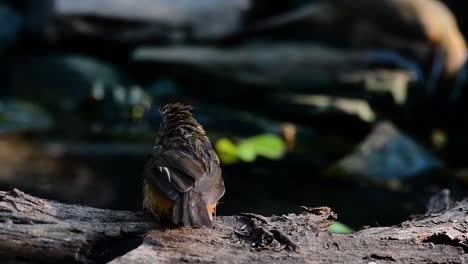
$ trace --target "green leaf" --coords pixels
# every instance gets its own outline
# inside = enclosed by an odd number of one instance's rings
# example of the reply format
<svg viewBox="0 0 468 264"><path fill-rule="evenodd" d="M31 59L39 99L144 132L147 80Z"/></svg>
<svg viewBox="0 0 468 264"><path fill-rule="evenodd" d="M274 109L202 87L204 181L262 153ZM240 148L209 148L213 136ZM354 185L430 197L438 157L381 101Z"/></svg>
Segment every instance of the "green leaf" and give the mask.
<svg viewBox="0 0 468 264"><path fill-rule="evenodd" d="M337 221L335 221L332 225L328 227L328 231L331 233L340 234L348 234L353 232L353 230L349 227L344 224Z"/></svg>
<svg viewBox="0 0 468 264"><path fill-rule="evenodd" d="M237 149L237 154L240 159L245 162L252 162L256 160L257 154L252 146L244 144L240 144Z"/></svg>
<svg viewBox="0 0 468 264"><path fill-rule="evenodd" d="M222 138L217 141L215 145L215 149L219 156L221 163L229 165L229 164L233 164L237 162L238 161L237 152L238 152L237 148L229 139L225 138Z"/></svg>
<svg viewBox="0 0 468 264"><path fill-rule="evenodd" d="M240 143L239 148L249 148L258 155L266 158L273 159L279 159L284 153L286 149L286 145L280 137L276 135L258 135L244 140Z"/></svg>
<svg viewBox="0 0 468 264"><path fill-rule="evenodd" d="M244 162L253 162L259 156L271 159L278 159L283 155L286 149L286 145L280 137L275 135L258 135L243 140L236 146L233 142L226 138L222 138L217 141L215 145L215 148L220 158L220 161L224 164L232 164L240 160Z"/></svg>

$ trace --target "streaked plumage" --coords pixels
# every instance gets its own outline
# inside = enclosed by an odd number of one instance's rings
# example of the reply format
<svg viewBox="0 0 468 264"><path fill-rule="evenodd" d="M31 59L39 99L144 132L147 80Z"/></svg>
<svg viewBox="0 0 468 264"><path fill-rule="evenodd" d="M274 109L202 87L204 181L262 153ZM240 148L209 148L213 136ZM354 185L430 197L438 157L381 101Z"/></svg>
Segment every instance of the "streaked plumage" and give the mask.
<svg viewBox="0 0 468 264"><path fill-rule="evenodd" d="M211 144L202 127L192 116L192 107L178 103L166 105L161 111L162 122L158 132L156 144L146 158L144 168L144 178L145 182L144 191L144 207L148 209L159 218L167 219L177 225L200 227L201 226L211 226L212 217L218 201L224 194L225 189L218 157L212 148Z"/></svg>

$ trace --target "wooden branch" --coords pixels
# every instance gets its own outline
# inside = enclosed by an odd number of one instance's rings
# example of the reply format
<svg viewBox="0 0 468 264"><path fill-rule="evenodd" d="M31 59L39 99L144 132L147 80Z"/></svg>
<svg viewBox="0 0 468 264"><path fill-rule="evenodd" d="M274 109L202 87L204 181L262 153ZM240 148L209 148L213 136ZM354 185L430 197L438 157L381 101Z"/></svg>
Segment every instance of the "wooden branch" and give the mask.
<svg viewBox="0 0 468 264"><path fill-rule="evenodd" d="M191 229L187 228L160 228L154 224L152 218L140 212L116 211L98 209L75 205L69 205L33 197L15 189L9 192L0 192L0 259L12 262L91 262L103 262L119 256L110 263L171 263L190 262L231 263L424 263L466 263L468 259L468 200L456 204L447 210L407 221L397 226L367 228L355 233L347 235L330 234L325 230L337 217L328 207L312 208L302 208L302 213L268 217L247 213L236 216L221 216L215 218L214 228ZM132 251L129 245L117 251L116 241L137 240L150 229L154 229L144 239L142 244Z"/></svg>

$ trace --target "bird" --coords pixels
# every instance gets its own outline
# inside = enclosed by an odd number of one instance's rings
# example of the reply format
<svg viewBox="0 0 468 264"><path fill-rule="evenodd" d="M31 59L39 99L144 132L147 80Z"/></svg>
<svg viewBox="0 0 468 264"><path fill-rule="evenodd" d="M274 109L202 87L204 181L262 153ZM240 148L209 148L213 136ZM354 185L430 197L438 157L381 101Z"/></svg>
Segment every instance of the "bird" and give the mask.
<svg viewBox="0 0 468 264"><path fill-rule="evenodd" d="M192 115L193 107L179 103L172 103L164 106L160 111L162 119L157 135L156 143L145 159L143 173L144 180L143 193L144 197L143 202L144 208L148 210L161 222L168 222L177 226L192 227L211 227L217 204L225 192L225 187L219 160L203 128Z"/></svg>
<svg viewBox="0 0 468 264"><path fill-rule="evenodd" d="M353 45L357 46L370 45L386 49L396 50L409 53L416 57L433 57L424 88L429 95L435 96L437 81L443 78L454 80L449 97L450 101L455 101L460 95L465 77L465 67L468 56L468 51L466 42L458 26L456 18L450 10L440 0L324 0L318 0L302 6L297 9L273 17L258 21L246 27L248 32L257 32L291 24L301 21L308 25L337 29L342 28L351 35ZM384 55L380 57L385 59L389 57ZM380 56L371 56L376 59Z"/></svg>

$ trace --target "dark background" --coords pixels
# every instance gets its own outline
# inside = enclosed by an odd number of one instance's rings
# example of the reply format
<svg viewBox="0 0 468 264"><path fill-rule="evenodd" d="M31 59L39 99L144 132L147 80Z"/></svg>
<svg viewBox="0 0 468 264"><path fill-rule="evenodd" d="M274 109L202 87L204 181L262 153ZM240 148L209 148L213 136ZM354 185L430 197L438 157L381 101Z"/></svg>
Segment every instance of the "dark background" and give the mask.
<svg viewBox="0 0 468 264"><path fill-rule="evenodd" d="M356 1L344 20L325 22L331 15L321 12L322 18L299 19L264 27L259 26L264 21L320 1L208 1L156 1L146 0L134 1L132 8L123 8L118 0L108 7L99 1L0 1L0 189L17 188L41 197L103 208L141 210L142 168L144 155L152 147L160 121L158 109L168 102L180 101L195 106L195 115L207 131L214 146L221 139L227 139L238 147L253 137L266 135L282 142L276 159L260 153L254 160L246 160L240 153L235 162L221 164L227 190L217 214L229 215L248 211L267 215L294 212L301 206L330 206L338 215L340 221L354 228L369 225L397 224L411 215L425 213L429 197L445 188L450 189L453 200L465 197L468 186L467 156L466 82L462 82L456 100L449 100L457 77L465 75L464 68L459 69L460 75L441 75L435 80L436 93L427 93L427 84L436 60L437 45L415 33L405 34L409 28L395 20L373 16L386 9L366 10ZM446 4L457 19L460 30L465 37L468 26L464 1L446 0ZM404 45L395 46L372 32L356 30L354 23L362 18L377 29L378 35L390 36ZM253 141L254 148L270 148L271 142ZM427 11L434 20L443 21L439 14ZM407 93L400 102L395 95L401 91ZM418 78L405 82L415 72L422 73ZM157 3L170 8L165 11Z"/></svg>

